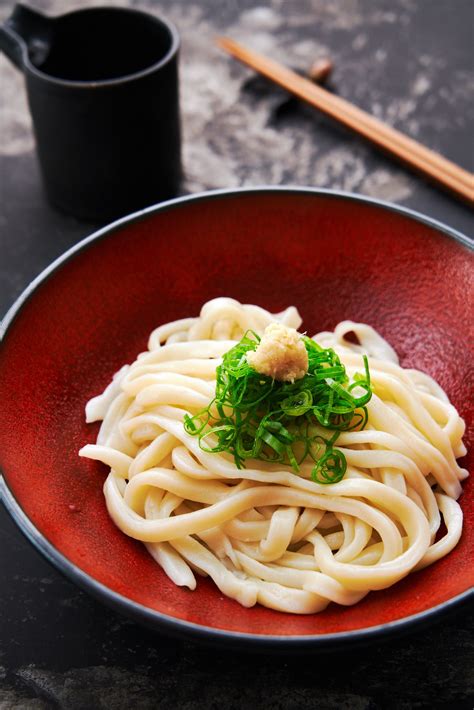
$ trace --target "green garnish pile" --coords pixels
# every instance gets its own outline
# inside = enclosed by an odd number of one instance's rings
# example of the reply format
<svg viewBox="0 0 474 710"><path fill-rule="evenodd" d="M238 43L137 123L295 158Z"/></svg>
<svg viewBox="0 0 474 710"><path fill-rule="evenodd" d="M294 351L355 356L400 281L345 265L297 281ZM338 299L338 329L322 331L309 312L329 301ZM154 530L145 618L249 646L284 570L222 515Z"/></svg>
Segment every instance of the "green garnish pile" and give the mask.
<svg viewBox="0 0 474 710"><path fill-rule="evenodd" d="M198 436L200 448L208 453L231 452L238 468L245 467L245 459L258 459L269 462L290 465L296 473L301 463L309 456L313 461L312 478L315 482L326 484L339 482L346 472L347 464L344 454L333 446L341 432L364 428L368 418L366 406L372 395L367 357L364 356L365 375L356 374L350 384L344 366L333 349L324 349L309 337L301 336L308 354L309 368L304 377L294 382L279 382L254 370L247 362L246 353L257 348L261 338L254 332L249 330L237 344L224 355L222 364L216 369L216 395L207 407L193 416L185 415L184 428L188 434ZM218 439L215 444L205 443L211 433ZM355 397L352 393L356 387L363 389L363 394ZM327 429L327 437L320 432Z"/></svg>

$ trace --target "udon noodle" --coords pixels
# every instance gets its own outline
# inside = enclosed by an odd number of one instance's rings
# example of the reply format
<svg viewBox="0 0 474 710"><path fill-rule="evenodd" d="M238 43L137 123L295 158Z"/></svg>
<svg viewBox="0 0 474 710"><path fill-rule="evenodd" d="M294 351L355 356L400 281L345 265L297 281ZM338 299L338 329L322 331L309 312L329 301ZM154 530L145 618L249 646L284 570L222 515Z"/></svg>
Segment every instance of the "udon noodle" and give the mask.
<svg viewBox="0 0 474 710"><path fill-rule="evenodd" d="M303 462L298 475L285 465L251 459L240 470L229 453L207 453L200 448L198 439L184 431L183 416L204 409L214 397L216 370L224 355L250 329L259 334L274 320L297 329L302 321L294 306L276 314L223 297L205 303L199 317L180 320L158 327L149 338L148 351L118 371L105 391L86 405L87 422L103 420L96 444L83 446L79 455L104 462L111 469L103 487L108 513L122 532L144 543L156 562L176 585L196 589L196 575L210 576L222 593L249 607L258 603L273 609L300 614L319 612L331 602L352 606L372 590L383 589L451 552L462 534L462 512L456 500L462 491L460 483L468 474L455 461L466 453L462 440L465 424L439 385L421 371L402 368L392 347L370 326L344 320L331 332L322 332L313 337L322 347L335 349L350 376L363 369L362 354L368 355L373 392L368 409L368 423L362 431L342 431L335 446L344 453L348 468L342 481L327 486L311 480L311 462Z"/></svg>

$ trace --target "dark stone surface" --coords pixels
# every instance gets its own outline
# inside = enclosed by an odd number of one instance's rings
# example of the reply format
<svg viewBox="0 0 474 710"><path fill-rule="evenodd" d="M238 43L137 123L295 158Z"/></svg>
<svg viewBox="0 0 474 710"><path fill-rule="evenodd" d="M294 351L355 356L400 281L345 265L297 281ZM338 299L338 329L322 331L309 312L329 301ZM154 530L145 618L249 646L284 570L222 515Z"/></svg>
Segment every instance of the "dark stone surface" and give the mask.
<svg viewBox="0 0 474 710"><path fill-rule="evenodd" d="M305 184L341 188L398 202L427 214L465 232L472 233L472 215L465 206L405 170L335 124L300 105L212 48L212 36L223 32L302 70L318 56L330 54L336 66L330 83L335 91L467 168L473 169L472 136L472 36L473 4L468 0L277 0L255 4L247 0L215 0L130 3L166 14L177 23L183 38L181 74L186 180L183 191L247 184ZM343 709L406 708L472 708L474 691L474 615L466 607L429 628L374 646L326 656L256 656L214 649L153 634L120 617L86 596L49 566L23 538L2 508L0 512L0 708L111 708L245 708L250 707ZM55 212L45 202L33 150L33 143L20 75L0 57L1 124L0 141L0 312L4 312L28 283L49 262L96 227ZM47 0L35 4L53 14L80 4ZM7 17L11 4L1 1L0 16Z"/></svg>

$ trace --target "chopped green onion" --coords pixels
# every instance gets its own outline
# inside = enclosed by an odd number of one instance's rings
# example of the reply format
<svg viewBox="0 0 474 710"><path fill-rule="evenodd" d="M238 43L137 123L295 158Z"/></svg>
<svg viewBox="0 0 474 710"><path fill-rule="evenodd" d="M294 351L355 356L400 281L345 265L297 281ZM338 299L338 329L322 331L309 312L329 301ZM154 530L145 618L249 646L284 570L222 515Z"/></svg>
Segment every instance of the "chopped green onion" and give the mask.
<svg viewBox="0 0 474 710"><path fill-rule="evenodd" d="M281 408L286 415L293 416L300 416L306 413L311 407L313 400L310 390L301 390L301 391L284 399L281 403Z"/></svg>
<svg viewBox="0 0 474 710"><path fill-rule="evenodd" d="M261 337L249 330L237 345L224 355L222 363L216 370L216 384L215 397L207 407L193 416L186 414L184 418L184 429L190 435L198 437L200 447L204 452L214 453L227 451L232 454L238 468L242 468L249 458L288 465L297 473L302 462L309 458L315 463L310 477L319 484L331 484L340 481L345 475L347 463L343 452L333 447L341 431L362 430L367 423L368 415L366 406L372 395L368 358L363 355L365 374L356 373L351 384L337 353L331 348L325 349L307 336L302 336L308 355L308 371L302 378L293 382L279 382L254 370L247 361L247 352L257 349ZM321 427L328 430L328 437L320 436Z"/></svg>

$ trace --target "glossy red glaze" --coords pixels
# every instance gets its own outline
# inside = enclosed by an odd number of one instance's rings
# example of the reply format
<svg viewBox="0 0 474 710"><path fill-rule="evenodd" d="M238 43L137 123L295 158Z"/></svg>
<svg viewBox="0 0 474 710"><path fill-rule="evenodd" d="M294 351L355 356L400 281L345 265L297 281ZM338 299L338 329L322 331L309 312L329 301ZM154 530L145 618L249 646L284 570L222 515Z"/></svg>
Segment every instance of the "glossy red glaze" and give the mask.
<svg viewBox="0 0 474 710"><path fill-rule="evenodd" d="M325 612L312 616L291 616L257 606L249 610L222 596L211 581L199 578L195 593L175 587L152 560L142 545L119 532L107 515L101 490L107 468L76 456L83 443L94 442L98 428L84 423L84 405L90 397L102 391L114 372L145 348L149 332L158 324L198 313L203 301L225 294L276 311L294 303L300 309L308 333L331 328L347 317L372 324L398 350L403 365L422 369L437 379L467 422L466 444L472 452L464 465L473 468L474 404L468 394L474 392L472 308L468 306L473 286L473 254L466 247L425 224L385 208L339 197L279 192L258 194L242 193L185 202L120 226L74 255L37 288L10 326L0 356L0 461L9 487L33 524L61 553L90 576L129 599L170 616L214 628L258 634L317 635L359 629L389 622L432 608L467 590L474 582L472 559L474 543L473 480L467 481L461 501L466 519L461 543L447 558L387 590L372 593L355 607L344 608L331 604Z"/></svg>

